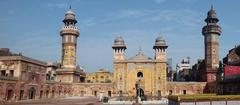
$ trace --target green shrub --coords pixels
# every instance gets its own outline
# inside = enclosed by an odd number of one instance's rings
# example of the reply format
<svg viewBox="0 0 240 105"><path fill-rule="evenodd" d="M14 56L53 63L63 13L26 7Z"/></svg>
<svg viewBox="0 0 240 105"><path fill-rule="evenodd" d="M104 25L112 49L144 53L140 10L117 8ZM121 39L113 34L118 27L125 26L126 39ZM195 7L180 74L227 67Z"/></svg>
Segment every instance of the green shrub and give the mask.
<svg viewBox="0 0 240 105"><path fill-rule="evenodd" d="M102 100L104 103L107 103L109 99L108 97L104 96Z"/></svg>

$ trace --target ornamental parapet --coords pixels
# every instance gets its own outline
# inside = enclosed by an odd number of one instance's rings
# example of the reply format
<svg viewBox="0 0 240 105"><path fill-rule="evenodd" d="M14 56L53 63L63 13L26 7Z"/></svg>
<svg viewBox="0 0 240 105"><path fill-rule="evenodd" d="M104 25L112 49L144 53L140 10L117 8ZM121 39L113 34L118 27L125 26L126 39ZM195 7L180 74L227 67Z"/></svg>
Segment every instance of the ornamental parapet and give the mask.
<svg viewBox="0 0 240 105"><path fill-rule="evenodd" d="M0 76L0 80L6 80L17 81L19 79L16 77L4 76Z"/></svg>

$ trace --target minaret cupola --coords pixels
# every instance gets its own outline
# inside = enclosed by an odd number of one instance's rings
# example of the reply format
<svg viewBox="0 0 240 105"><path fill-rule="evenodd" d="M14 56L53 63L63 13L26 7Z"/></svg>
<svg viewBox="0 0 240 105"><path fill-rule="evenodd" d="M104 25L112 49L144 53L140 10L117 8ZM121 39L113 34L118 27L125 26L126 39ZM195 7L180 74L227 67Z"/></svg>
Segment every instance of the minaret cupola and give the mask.
<svg viewBox="0 0 240 105"><path fill-rule="evenodd" d="M114 51L114 60L117 61L122 60L120 61L125 60L126 60L125 53L127 48L124 41L122 37L120 36L121 37L117 37L114 41L114 43L112 47Z"/></svg>
<svg viewBox="0 0 240 105"><path fill-rule="evenodd" d="M166 43L166 42L162 36L158 36L160 37L157 37L155 41L155 46L154 44L153 48L155 51L155 60L166 62L167 60L167 51L166 51L168 47Z"/></svg>

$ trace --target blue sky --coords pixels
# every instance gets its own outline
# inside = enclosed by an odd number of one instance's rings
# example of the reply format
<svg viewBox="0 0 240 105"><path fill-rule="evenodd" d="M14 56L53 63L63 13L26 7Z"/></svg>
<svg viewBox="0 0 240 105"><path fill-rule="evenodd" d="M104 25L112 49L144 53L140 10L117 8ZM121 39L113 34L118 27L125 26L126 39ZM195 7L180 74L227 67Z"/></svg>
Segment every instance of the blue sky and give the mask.
<svg viewBox="0 0 240 105"><path fill-rule="evenodd" d="M23 53L23 55L44 61L60 61L61 53L61 38L59 34L59 31L62 25L62 21L64 14L68 9L70 2L71 2L73 11L76 13L76 17L78 21L77 26L81 31L78 40L77 60L79 65L83 66L87 72L93 72L101 68L107 69L112 71L112 66L113 52L111 47L115 38L119 35L123 37L127 46L127 58L133 56L137 53L140 45L146 55L153 57L154 55L152 48L156 37L161 35L166 39L168 46L168 57L173 59L173 66L175 69L175 64L181 61L182 58L189 56L192 63L196 63L198 58L204 58L204 44L203 37L201 33L201 29L205 24L204 20L212 3L220 21L219 23L222 28L222 34L220 37L220 58L223 58L231 48L238 44L240 39L240 27L239 0L233 0L229 1L225 0L71 0L73 1L65 0L0 0L0 48L10 48L12 52L18 53L19 52Z"/></svg>

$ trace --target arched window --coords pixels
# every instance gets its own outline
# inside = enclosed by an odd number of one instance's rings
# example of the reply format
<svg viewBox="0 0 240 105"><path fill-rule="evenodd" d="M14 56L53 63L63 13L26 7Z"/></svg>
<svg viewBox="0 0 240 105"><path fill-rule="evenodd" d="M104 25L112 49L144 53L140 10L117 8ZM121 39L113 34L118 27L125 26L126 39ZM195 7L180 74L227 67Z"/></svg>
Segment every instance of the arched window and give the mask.
<svg viewBox="0 0 240 105"><path fill-rule="evenodd" d="M142 72L138 72L137 75L138 78L142 78L143 77L143 73Z"/></svg>

